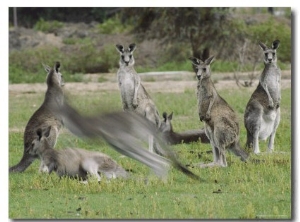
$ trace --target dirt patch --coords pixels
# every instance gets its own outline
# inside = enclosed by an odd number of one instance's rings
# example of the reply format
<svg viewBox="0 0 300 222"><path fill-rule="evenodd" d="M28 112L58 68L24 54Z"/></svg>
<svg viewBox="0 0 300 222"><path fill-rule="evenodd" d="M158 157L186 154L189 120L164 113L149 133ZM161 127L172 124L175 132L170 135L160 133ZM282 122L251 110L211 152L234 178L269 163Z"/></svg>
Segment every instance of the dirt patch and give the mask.
<svg viewBox="0 0 300 222"><path fill-rule="evenodd" d="M196 90L197 81L196 81L193 73L185 72L172 72L168 73L157 74L157 72L155 76L153 73L145 74L141 75L143 84L148 92L177 93L181 93L187 90ZM66 83L64 87L66 91L75 92L79 92L110 91L117 91L119 90L116 78L116 74L101 74L101 76L107 80L104 82L96 82L98 77L93 74L92 77L88 75L85 77L91 80L87 82L73 83ZM47 88L45 83L37 83L33 84L9 84L9 94L28 93L34 93L45 92L46 88ZM223 89L240 89L237 85L235 80L229 79L228 81L226 75L231 75L232 79L232 74L227 74L222 76L218 74L218 78L214 79L215 86L218 90ZM291 88L291 79L286 77L289 75L290 77L290 71L286 71L284 75L285 77L281 82L282 89ZM248 87L249 89L254 90L258 84L258 80L254 80L252 87ZM219 78L226 78L222 79Z"/></svg>

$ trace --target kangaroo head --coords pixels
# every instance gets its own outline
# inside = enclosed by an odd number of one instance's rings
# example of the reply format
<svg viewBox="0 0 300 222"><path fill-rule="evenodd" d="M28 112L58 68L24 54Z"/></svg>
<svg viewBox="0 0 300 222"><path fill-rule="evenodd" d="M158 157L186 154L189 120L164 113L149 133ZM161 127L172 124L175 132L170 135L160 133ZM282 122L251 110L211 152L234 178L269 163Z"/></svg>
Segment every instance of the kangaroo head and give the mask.
<svg viewBox="0 0 300 222"><path fill-rule="evenodd" d="M28 153L32 155L37 155L43 151L44 149L49 147L47 139L48 138L50 134L51 126L47 127L42 129L40 128L36 130L36 136L34 140L32 141L31 146L28 147L26 151Z"/></svg>
<svg viewBox="0 0 300 222"><path fill-rule="evenodd" d="M48 66L44 64L43 63L44 68L47 73L47 84L50 85L57 85L61 87L64 86L64 82L63 77L59 70L60 68L60 62L56 62L56 63L53 69Z"/></svg>
<svg viewBox="0 0 300 222"><path fill-rule="evenodd" d="M168 116L166 112L163 112L163 120L161 124L160 128L159 128L162 133L171 132L173 130L172 128L171 119L172 121L173 112L170 114Z"/></svg>
<svg viewBox="0 0 300 222"><path fill-rule="evenodd" d="M279 47L280 42L279 40L275 40L272 44L272 46L273 47L269 48L264 44L265 43L259 42L259 44L263 51L264 55L264 62L265 64L269 64L276 63L277 61L276 49Z"/></svg>
<svg viewBox="0 0 300 222"><path fill-rule="evenodd" d="M132 65L130 66L134 65L134 60L133 53L136 48L136 45L133 43L129 45L128 49L124 49L124 47L122 45L118 44L116 46L117 51L120 53L120 65L126 65L124 66Z"/></svg>
<svg viewBox="0 0 300 222"><path fill-rule="evenodd" d="M203 61L197 58L193 57L189 58L194 66L196 71L196 76L198 80L210 77L211 74L210 69L210 65L214 58L214 56L211 56L211 57L207 59L203 62Z"/></svg>

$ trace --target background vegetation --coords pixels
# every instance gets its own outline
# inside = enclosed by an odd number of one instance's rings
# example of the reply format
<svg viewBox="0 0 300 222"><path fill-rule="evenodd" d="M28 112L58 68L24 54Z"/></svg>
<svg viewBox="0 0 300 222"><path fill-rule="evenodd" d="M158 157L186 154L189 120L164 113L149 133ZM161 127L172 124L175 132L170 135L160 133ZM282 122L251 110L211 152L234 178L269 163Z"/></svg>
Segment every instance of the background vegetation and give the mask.
<svg viewBox="0 0 300 222"><path fill-rule="evenodd" d="M11 49L9 55L9 83L32 82L40 82L44 80L41 67L41 62L58 60L63 61L67 81L75 81L72 75L77 74L114 72L118 67L118 54L115 49L115 42L109 40L104 42L104 37L117 35L130 36L131 40L139 44L146 41L157 41L156 52L151 58L146 58L152 62L144 61L142 51L137 50L136 68L139 73L151 71L168 71L193 70L187 58L194 56L205 60L209 55L215 55L219 64L214 67L216 72L241 72L261 69L262 63L256 64L261 55L257 41L262 41L271 46L272 41L278 38L281 42L280 51L278 58L281 69L291 69L291 8L159 8L84 8L78 13L79 8L17 8L18 27L24 27L61 37L63 42L63 47L44 46L15 50ZM77 32L85 32L70 36L66 35L69 22L77 22L86 23L86 27L93 27L85 30L78 26ZM13 8L9 8L11 30L14 30Z"/></svg>

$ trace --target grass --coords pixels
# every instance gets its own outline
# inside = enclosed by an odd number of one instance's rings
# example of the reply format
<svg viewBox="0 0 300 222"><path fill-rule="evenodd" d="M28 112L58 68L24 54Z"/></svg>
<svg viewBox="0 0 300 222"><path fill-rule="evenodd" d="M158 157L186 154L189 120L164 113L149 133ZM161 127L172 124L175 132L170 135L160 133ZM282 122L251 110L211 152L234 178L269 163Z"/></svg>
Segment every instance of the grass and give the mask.
<svg viewBox="0 0 300 222"><path fill-rule="evenodd" d="M292 178L291 169L292 165L291 152L291 89L282 89L281 120L275 141L275 152L271 154L263 154L250 158L262 160L261 162L250 161L245 164L232 154L227 154L228 167L205 169L191 168L191 170L203 178L205 182L195 181L171 168L167 181L162 181L152 174L147 167L131 159L122 157L102 141L98 142L79 139L72 135L64 128L56 145L57 149L68 147L77 147L104 152L109 155L125 168L133 171L133 178L128 180L119 179L108 181L104 178L100 185L92 179L88 185L81 184L77 181L66 178L59 179L55 174L47 175L38 173L39 161L35 161L23 174L9 174L9 218L21 219L292 219ZM25 125L32 114L42 102L44 94L11 94L9 98L9 166L17 163L22 155L23 149L23 133ZM174 130L179 131L203 127L203 123L199 121L197 113L197 104L195 91L189 90L183 93L150 93L160 112L174 112L173 121ZM103 92L79 92L67 93L73 103L82 113L91 114L100 110L107 111L121 108L120 96L118 91ZM173 146L179 157L186 164L211 161L212 157L210 145L193 143ZM243 116L244 108L251 94L251 89L244 88L237 91L230 89L218 91L237 112L240 118L241 144L245 144L246 138L246 131L243 124ZM267 142L260 142L261 152L266 152Z"/></svg>

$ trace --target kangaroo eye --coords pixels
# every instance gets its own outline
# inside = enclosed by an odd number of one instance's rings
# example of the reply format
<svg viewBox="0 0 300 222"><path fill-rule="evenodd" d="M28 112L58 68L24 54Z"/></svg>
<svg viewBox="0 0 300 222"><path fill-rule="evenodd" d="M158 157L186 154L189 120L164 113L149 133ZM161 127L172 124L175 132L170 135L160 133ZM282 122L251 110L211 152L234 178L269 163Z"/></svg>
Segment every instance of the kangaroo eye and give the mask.
<svg viewBox="0 0 300 222"><path fill-rule="evenodd" d="M121 58L124 60L124 56L122 54Z"/></svg>
<svg viewBox="0 0 300 222"><path fill-rule="evenodd" d="M206 72L206 68L201 69L205 72Z"/></svg>
<svg viewBox="0 0 300 222"><path fill-rule="evenodd" d="M132 55L129 55L130 60L132 57Z"/></svg>
<svg viewBox="0 0 300 222"><path fill-rule="evenodd" d="M273 56L275 56L275 53L273 53Z"/></svg>

